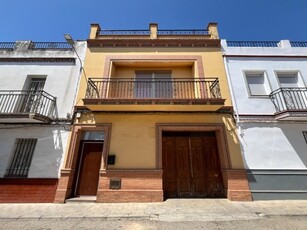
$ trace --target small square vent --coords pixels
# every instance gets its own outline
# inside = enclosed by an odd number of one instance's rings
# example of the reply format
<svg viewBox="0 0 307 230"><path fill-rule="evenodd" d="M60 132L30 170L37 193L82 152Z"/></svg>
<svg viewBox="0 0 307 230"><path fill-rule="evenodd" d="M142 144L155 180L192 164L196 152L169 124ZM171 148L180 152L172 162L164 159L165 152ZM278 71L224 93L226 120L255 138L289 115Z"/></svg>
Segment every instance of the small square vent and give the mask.
<svg viewBox="0 0 307 230"><path fill-rule="evenodd" d="M107 159L108 159L108 165L114 165L115 163L116 156L114 155L109 155Z"/></svg>
<svg viewBox="0 0 307 230"><path fill-rule="evenodd" d="M121 179L110 179L110 187L108 188L113 189L121 189Z"/></svg>

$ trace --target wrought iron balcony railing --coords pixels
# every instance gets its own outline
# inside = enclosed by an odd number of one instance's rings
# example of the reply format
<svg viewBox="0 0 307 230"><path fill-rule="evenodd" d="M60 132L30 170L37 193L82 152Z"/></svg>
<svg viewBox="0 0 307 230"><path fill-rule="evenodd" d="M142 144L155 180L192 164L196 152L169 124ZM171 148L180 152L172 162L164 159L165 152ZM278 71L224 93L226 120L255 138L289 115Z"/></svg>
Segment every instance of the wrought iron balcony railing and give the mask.
<svg viewBox="0 0 307 230"><path fill-rule="evenodd" d="M290 41L291 47L307 47L307 42L305 41L306 42L296 41Z"/></svg>
<svg viewBox="0 0 307 230"><path fill-rule="evenodd" d="M159 35L209 35L209 31L205 29L184 29L182 30L158 30L157 33ZM99 35L150 35L150 30L100 30L99 33Z"/></svg>
<svg viewBox="0 0 307 230"><path fill-rule="evenodd" d="M0 50L3 50L1 49L6 50L13 50L15 47L15 42L0 42Z"/></svg>
<svg viewBox="0 0 307 230"><path fill-rule="evenodd" d="M144 79L118 78L112 79L90 78L88 81L86 99L122 99L124 100L129 99L133 100L150 99L172 99L176 100L189 99L193 100L204 99L221 99L221 96L218 78L194 79L185 79L181 78L165 79L162 78L158 79Z"/></svg>
<svg viewBox="0 0 307 230"><path fill-rule="evenodd" d="M65 42L32 42L30 48L33 49L72 49L72 47L69 43Z"/></svg>
<svg viewBox="0 0 307 230"><path fill-rule="evenodd" d="M279 47L279 41L227 41L227 46L232 47Z"/></svg>
<svg viewBox="0 0 307 230"><path fill-rule="evenodd" d="M99 35L149 35L150 33L150 31L148 30L100 30L99 33Z"/></svg>
<svg viewBox="0 0 307 230"><path fill-rule="evenodd" d="M44 91L31 91L9 90L0 90L0 115L8 115L6 116L13 115L32 114L51 118L54 114L56 101L55 97L49 94Z"/></svg>
<svg viewBox="0 0 307 230"><path fill-rule="evenodd" d="M272 94L269 95L269 96L273 103L276 109L277 113L279 112L288 111L307 111L307 88L280 88L270 93Z"/></svg>
<svg viewBox="0 0 307 230"><path fill-rule="evenodd" d="M186 29L184 30L159 30L157 31L158 35L210 35L208 30L202 29Z"/></svg>

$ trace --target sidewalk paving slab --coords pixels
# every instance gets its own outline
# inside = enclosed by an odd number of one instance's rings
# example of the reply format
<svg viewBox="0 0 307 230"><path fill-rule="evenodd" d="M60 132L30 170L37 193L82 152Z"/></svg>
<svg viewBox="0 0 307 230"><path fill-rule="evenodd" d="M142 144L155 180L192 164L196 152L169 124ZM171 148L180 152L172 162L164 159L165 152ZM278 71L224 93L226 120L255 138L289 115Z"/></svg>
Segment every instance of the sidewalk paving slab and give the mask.
<svg viewBox="0 0 307 230"><path fill-rule="evenodd" d="M0 219L53 219L76 218L83 219L98 218L110 220L111 219L148 220L173 222L186 221L220 221L257 219L272 216L307 216L307 200L285 201L264 201L242 202L234 202L224 199L171 199L163 202L155 203L99 203L83 202L81 203L75 202L63 204L45 204L41 203L37 204L32 203L28 204L19 204L15 203L7 204L0 204Z"/></svg>

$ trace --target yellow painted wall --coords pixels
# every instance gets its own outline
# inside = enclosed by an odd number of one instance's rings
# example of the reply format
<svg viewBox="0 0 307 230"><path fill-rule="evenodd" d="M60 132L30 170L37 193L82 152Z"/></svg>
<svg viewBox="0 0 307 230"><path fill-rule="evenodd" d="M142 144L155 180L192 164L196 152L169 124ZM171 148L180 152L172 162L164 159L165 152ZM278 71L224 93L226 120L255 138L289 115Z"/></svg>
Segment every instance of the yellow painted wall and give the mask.
<svg viewBox="0 0 307 230"><path fill-rule="evenodd" d="M79 122L85 124L95 124L111 123L112 125L110 149L109 154L116 154L116 165L108 167L117 168L155 168L156 160L156 141L155 137L156 133L156 123L201 123L205 124L214 123L225 124L228 150L231 157L232 168L243 168L243 164L238 139L235 133L235 126L230 115L216 114L198 114L194 113L184 114L165 114L99 114L90 114L86 117L82 117ZM106 56L115 56L119 59L129 59L129 56L144 55L189 56L201 56L204 74L205 78L218 77L222 96L225 100L225 106L232 106L226 77L221 50L218 48L92 48L87 50L86 58L84 66L87 77L110 77L103 74L106 72L105 68L109 68L112 77L133 77L136 69L141 70L154 68L164 70L172 70L172 77L200 76L197 66L197 61L194 65L186 66L168 67L164 64L162 68L152 66L148 66L144 68L133 66L132 67L116 65L106 66ZM77 98L77 105L84 105L82 100L85 96L87 83L83 73Z"/></svg>
<svg viewBox="0 0 307 230"><path fill-rule="evenodd" d="M156 160L156 123L194 123L219 124L224 123L226 128L226 133L229 151L231 156L232 168L243 168L243 166L238 139L235 133L235 129L230 115L190 114L97 114L84 117L79 122L85 124L94 123L99 124L108 123L112 123L110 148L109 153L116 155L116 164L108 167L120 169L127 168L142 168L151 169L155 168Z"/></svg>
<svg viewBox="0 0 307 230"><path fill-rule="evenodd" d="M192 67L179 67L181 66L173 67L159 67L161 68L155 67L132 67L118 66L120 67L116 67L115 70L114 78L134 78L135 76L135 71L148 70L158 71L160 70L171 71L171 76L174 78L193 78L191 77L195 74L192 74Z"/></svg>
<svg viewBox="0 0 307 230"><path fill-rule="evenodd" d="M122 56L123 58L128 57L131 55L172 55L176 56L181 55L200 55L202 58L204 73L205 77L218 77L219 79L220 86L222 98L226 99L225 104L227 106L231 106L231 100L230 93L228 87L226 75L223 62L222 54L219 48L93 48L87 49L86 58L84 67L87 77L108 77L103 75L106 68L112 68L109 66L105 66L105 61L106 56L112 56L116 55L118 57ZM77 105L83 105L82 98L86 97L85 96L86 88L86 81L83 74L80 84L79 92L77 98ZM195 68L196 74L199 74L197 68ZM117 71L113 69L111 72Z"/></svg>

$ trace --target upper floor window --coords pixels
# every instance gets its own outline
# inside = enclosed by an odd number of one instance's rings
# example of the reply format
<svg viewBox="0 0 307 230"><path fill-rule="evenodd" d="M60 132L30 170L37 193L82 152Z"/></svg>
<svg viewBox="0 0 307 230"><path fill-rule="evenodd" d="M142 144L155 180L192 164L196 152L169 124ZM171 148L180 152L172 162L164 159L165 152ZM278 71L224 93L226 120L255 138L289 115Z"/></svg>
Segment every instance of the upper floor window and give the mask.
<svg viewBox="0 0 307 230"><path fill-rule="evenodd" d="M280 87L285 88L294 88L299 86L298 81L298 77L296 73L279 73L277 74L278 80Z"/></svg>
<svg viewBox="0 0 307 230"><path fill-rule="evenodd" d="M42 99L41 92L43 89L45 84L46 78L31 77L25 82L26 91L22 93L16 106L15 110L22 113L30 113L30 112L34 113L39 111L38 107L42 105Z"/></svg>
<svg viewBox="0 0 307 230"><path fill-rule="evenodd" d="M268 83L264 75L264 73L245 73L246 81L248 89L249 95L252 96L264 96L268 95L269 89Z"/></svg>
<svg viewBox="0 0 307 230"><path fill-rule="evenodd" d="M29 87L29 91L34 92L35 92L43 90L45 84L46 78L32 78L30 81Z"/></svg>

